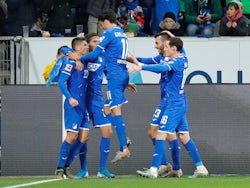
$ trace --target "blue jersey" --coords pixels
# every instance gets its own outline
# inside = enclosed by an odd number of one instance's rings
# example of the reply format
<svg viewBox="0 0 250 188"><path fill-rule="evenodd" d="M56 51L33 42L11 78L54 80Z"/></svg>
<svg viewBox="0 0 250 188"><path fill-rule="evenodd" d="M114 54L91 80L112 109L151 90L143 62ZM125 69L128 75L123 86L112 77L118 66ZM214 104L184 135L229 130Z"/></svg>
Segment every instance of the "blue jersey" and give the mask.
<svg viewBox="0 0 250 188"><path fill-rule="evenodd" d="M69 104L69 98L72 98L76 99L79 103L80 104L76 107L85 110L86 108L85 102L86 86L88 74L88 70L84 69L82 71L78 71L74 68L76 68L76 62L65 57L64 58L64 62L60 71L60 73L58 81L58 85L63 94L66 98L64 104L64 109L71 108L73 107Z"/></svg>
<svg viewBox="0 0 250 188"><path fill-rule="evenodd" d="M87 111L88 109L90 119L92 120L93 126L98 127L106 126L111 124L110 122L104 114L103 110L104 104L103 96L102 91L102 87L103 75L105 64L104 60L102 56L99 56L94 62L90 62L87 64L87 68L89 72L86 97Z"/></svg>
<svg viewBox="0 0 250 188"><path fill-rule="evenodd" d="M142 63L145 64L149 65L150 64L158 64L162 61L161 60L167 59L166 60L169 58L163 56L163 55L160 54L154 57L146 58L139 58L138 56L137 60ZM165 84L164 80L166 76L166 72L162 72L164 73L161 73L160 82L160 87L161 97L162 99L165 95L164 88L165 88Z"/></svg>
<svg viewBox="0 0 250 188"><path fill-rule="evenodd" d="M104 105L102 90L103 73L104 69L105 63L101 55L94 62L90 62L87 64L87 68L89 72L87 89L87 93L86 97L87 97L88 108L91 112L96 107L98 107L102 109Z"/></svg>
<svg viewBox="0 0 250 188"><path fill-rule="evenodd" d="M171 59L172 58L163 59L159 64L155 65L142 66L142 70L148 70L154 72L163 74L162 75L162 83L164 92L164 96L169 102L174 101L179 99L183 99L184 94L185 94L184 90L185 72L188 66L188 61L186 56L182 55L179 56L179 57Z"/></svg>
<svg viewBox="0 0 250 188"><path fill-rule="evenodd" d="M104 32L101 38L100 37L100 42L93 52L81 57L81 61L93 61L104 51L103 55L106 60L107 74L107 79L113 78L116 79L122 79L129 76L128 75L128 74L126 66L126 59L128 51L128 40L126 35L123 30L119 27L115 27L110 29L104 31Z"/></svg>

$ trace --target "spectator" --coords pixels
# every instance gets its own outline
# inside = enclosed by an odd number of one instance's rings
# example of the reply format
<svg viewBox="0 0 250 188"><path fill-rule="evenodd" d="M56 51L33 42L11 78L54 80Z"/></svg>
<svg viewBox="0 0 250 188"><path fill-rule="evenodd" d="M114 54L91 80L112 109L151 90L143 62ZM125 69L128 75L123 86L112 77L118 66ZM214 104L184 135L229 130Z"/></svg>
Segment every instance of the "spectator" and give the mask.
<svg viewBox="0 0 250 188"><path fill-rule="evenodd" d="M223 16L222 14L222 10L220 1L216 0L185 0L185 20L187 25L187 29L186 31L188 36L204 36L206 37L213 36L216 21L217 22Z"/></svg>
<svg viewBox="0 0 250 188"><path fill-rule="evenodd" d="M129 24L131 20L135 20L135 22L137 25L138 29L137 33L141 31L144 26L144 16L143 12L142 7L138 5L138 0L122 0L120 4L117 8L117 24L122 28L125 30L125 27ZM131 24L133 24L132 22Z"/></svg>
<svg viewBox="0 0 250 188"><path fill-rule="evenodd" d="M152 10L155 6L155 0L139 0L139 5L142 7L144 15L144 26L142 30L142 32L146 34L147 35L152 35L151 21L152 19Z"/></svg>
<svg viewBox="0 0 250 188"><path fill-rule="evenodd" d="M243 9L243 15L244 15L248 18L250 19L250 1L248 0L226 0L226 4L227 4L234 1L235 2L236 2L241 5L241 6Z"/></svg>
<svg viewBox="0 0 250 188"><path fill-rule="evenodd" d="M184 31L186 30L186 25L184 17L185 19L185 3L184 1L186 0L179 0L179 12L177 22L180 23L181 27L181 30Z"/></svg>
<svg viewBox="0 0 250 188"><path fill-rule="evenodd" d="M179 21L179 16L180 7L179 5L182 0L169 1L163 0L156 0L155 3L155 8L153 9L152 22L152 31L153 35L157 33L159 29L159 25L160 23L163 19L165 13L170 11L174 13L176 18L176 21Z"/></svg>
<svg viewBox="0 0 250 188"><path fill-rule="evenodd" d="M51 33L51 36L72 36L73 34L73 18L71 10L72 8L71 0L43 0L42 9L43 17L42 15L42 20L43 28Z"/></svg>
<svg viewBox="0 0 250 188"><path fill-rule="evenodd" d="M169 31L176 36L183 36L184 34L184 33L181 28L180 24L177 22L176 21L175 14L171 12L166 12L164 16L164 18L159 25L159 29L160 31L167 30Z"/></svg>
<svg viewBox="0 0 250 188"><path fill-rule="evenodd" d="M87 11L88 15L89 13L88 20L88 33L96 33L100 36L101 36L103 31L99 25L98 18L104 10L109 9L115 10L115 8L116 0L96 0L94 1L90 1L88 2Z"/></svg>
<svg viewBox="0 0 250 188"><path fill-rule="evenodd" d="M6 25L6 34L10 36L22 36L23 34L22 26L27 24L31 28L34 23L39 22L40 12L40 6L42 2L42 0L36 0L32 1L28 0L9 0L7 1L6 1L8 8L8 17ZM37 31L30 31L28 35L34 37L38 36L41 36L41 33Z"/></svg>
<svg viewBox="0 0 250 188"><path fill-rule="evenodd" d="M137 24L135 20L131 20L129 23L129 24L126 25L125 29L124 29L127 36L129 37L133 37L138 35L138 33L139 29Z"/></svg>
<svg viewBox="0 0 250 188"><path fill-rule="evenodd" d="M227 5L227 9L226 16L224 16L221 20L219 30L219 34L222 36L247 36L248 34L248 30L246 17L242 15L242 10L237 2L231 2Z"/></svg>

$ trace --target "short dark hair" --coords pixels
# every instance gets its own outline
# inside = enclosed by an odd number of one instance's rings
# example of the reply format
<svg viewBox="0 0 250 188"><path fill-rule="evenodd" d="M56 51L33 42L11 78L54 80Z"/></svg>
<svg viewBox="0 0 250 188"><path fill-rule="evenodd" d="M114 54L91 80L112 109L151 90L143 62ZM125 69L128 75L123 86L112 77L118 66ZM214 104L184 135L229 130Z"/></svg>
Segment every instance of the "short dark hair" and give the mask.
<svg viewBox="0 0 250 188"><path fill-rule="evenodd" d="M234 10L239 10L240 8L238 3L234 2L231 2L227 4L226 8L228 11L229 7L233 7L236 9Z"/></svg>
<svg viewBox="0 0 250 188"><path fill-rule="evenodd" d="M159 32L155 34L154 38L156 38L160 36L161 36L162 42L163 42L169 39L170 37L167 33L161 32Z"/></svg>
<svg viewBox="0 0 250 188"><path fill-rule="evenodd" d="M87 43L89 43L93 37L97 37L99 35L97 33L91 32L93 33L88 33L84 36L86 39Z"/></svg>
<svg viewBox="0 0 250 188"><path fill-rule="evenodd" d="M168 41L169 41L169 45L170 47L175 46L176 46L178 52L179 51L180 52L182 50L183 46L183 42L180 38L174 37L173 38L169 38Z"/></svg>
<svg viewBox="0 0 250 188"><path fill-rule="evenodd" d="M73 49L74 51L75 49L75 48L80 42L85 41L87 40L83 37L77 37L73 39L72 40L71 45Z"/></svg>
<svg viewBox="0 0 250 188"><path fill-rule="evenodd" d="M107 20L111 23L116 23L116 13L113 11L115 10L109 9L105 10L104 10L100 16L98 18L99 21L102 21Z"/></svg>
<svg viewBox="0 0 250 188"><path fill-rule="evenodd" d="M70 48L66 45L61 46L59 49L58 47L57 54L58 55L60 55L62 52L62 48Z"/></svg>

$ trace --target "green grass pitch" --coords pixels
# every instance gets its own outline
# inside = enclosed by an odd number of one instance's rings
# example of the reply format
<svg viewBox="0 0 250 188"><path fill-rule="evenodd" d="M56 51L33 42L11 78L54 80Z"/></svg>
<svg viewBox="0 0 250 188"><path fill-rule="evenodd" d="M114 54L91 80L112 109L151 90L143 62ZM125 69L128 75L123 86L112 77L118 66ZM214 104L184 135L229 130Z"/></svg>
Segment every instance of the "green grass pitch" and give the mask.
<svg viewBox="0 0 250 188"><path fill-rule="evenodd" d="M191 179L186 176L179 178L161 178L155 179L143 178L138 176L132 175L134 176L120 176L114 179L100 179L93 176L84 179L76 180L68 180L70 179L55 181L45 182L54 178L54 177L0 177L0 187L5 187L12 188L23 187L46 188L108 188L162 188L166 187L183 188L245 188L250 186L250 176L207 176L209 177Z"/></svg>

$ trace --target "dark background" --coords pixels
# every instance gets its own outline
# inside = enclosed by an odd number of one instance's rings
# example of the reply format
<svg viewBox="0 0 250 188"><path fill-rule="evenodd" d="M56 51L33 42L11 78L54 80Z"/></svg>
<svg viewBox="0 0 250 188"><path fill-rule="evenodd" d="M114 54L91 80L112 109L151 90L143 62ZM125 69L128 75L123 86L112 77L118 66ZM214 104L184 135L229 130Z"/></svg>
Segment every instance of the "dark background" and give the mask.
<svg viewBox="0 0 250 188"><path fill-rule="evenodd" d="M57 162L58 154L62 138L62 97L57 86L47 88L43 85L34 85L18 86L4 85L2 88L2 154L1 161L2 166L1 173L3 176L16 175L53 175ZM210 174L250 174L250 124L250 85L245 84L243 85L232 84L222 85L201 85L186 85L186 91L189 101L189 108L187 116L189 122L190 134L198 147L202 160L208 169ZM115 131L111 143L111 150L108 165L109 170L116 175L135 174L136 170L150 166L153 149L153 145L147 134L148 127L155 108L159 102L160 95L158 85L142 85L138 85L138 94L126 93L129 103L123 106L123 112L127 128L127 134L133 142L130 148L132 154L130 158L126 158L116 165L109 163L119 148ZM90 175L96 175L99 164L99 151L100 131L91 127L90 134L88 160L88 168ZM181 150L182 171L186 174L192 174L195 168L184 147L182 145ZM80 165L78 159L72 164L72 170L75 174L79 169Z"/></svg>

